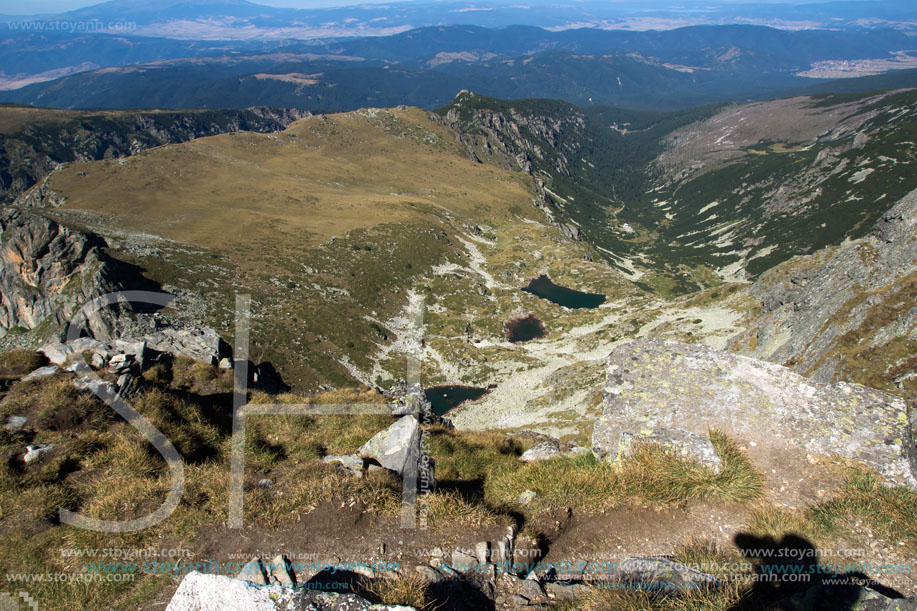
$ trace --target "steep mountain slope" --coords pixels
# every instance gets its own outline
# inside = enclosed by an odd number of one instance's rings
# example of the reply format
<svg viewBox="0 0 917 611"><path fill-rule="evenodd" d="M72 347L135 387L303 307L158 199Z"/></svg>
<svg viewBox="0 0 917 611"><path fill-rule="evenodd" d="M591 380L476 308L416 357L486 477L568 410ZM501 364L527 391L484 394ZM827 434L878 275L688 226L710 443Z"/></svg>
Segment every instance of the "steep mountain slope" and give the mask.
<svg viewBox="0 0 917 611"><path fill-rule="evenodd" d="M503 102L465 93L439 111L477 157L515 166L536 176L551 210L574 225L568 233L585 237L615 264L639 279L643 270L657 273L641 280L659 288L687 291L712 270L725 278L754 276L786 258L864 235L889 205L915 187L913 135L917 113L917 92L910 90L869 95L806 97L667 115L598 109L582 111L568 105L535 101Z"/></svg>
<svg viewBox="0 0 917 611"><path fill-rule="evenodd" d="M753 277L787 257L865 235L888 206L917 186L913 169L917 152L913 143L917 117L917 90L867 96L800 98L730 109L703 123L672 134L667 140L668 149L656 160L665 173L655 183L650 218L666 226L664 237L668 242L658 244L658 254L689 261L697 258L721 262L717 267L727 272L730 265Z"/></svg>
<svg viewBox="0 0 917 611"><path fill-rule="evenodd" d="M55 337L87 301L113 291L139 289L156 290L157 286L141 277L141 270L118 261L105 254L103 239L62 226L46 218L21 211L5 209L0 211L0 337L3 347L33 344ZM116 307L95 312L87 321L87 328L95 337L107 339L126 329L130 322L122 309Z"/></svg>
<svg viewBox="0 0 917 611"><path fill-rule="evenodd" d="M911 399L917 398L917 288L917 191L912 191L883 214L867 236L804 256L796 257L764 273L750 289L750 295L759 301L760 312L733 341L733 348L773 362L785 364L818 381L848 380L898 393Z"/></svg>

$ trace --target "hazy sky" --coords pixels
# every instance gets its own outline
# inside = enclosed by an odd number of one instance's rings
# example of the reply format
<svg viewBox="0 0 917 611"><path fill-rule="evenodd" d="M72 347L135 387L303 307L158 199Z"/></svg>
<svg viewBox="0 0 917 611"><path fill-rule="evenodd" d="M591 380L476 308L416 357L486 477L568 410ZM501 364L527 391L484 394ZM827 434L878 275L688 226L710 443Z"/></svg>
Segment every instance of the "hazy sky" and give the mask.
<svg viewBox="0 0 917 611"><path fill-rule="evenodd" d="M0 0L0 14L35 14L64 12L100 3L100 0ZM335 6L342 6L371 3L384 3L396 2L400 0L250 0L258 4L279 7L312 8Z"/></svg>
<svg viewBox="0 0 917 611"><path fill-rule="evenodd" d="M0 14L25 14L58 13L100 3L99 0L0 0ZM258 4L280 7L313 8L335 6L342 6L371 3L390 3L404 0L250 0ZM715 4L743 3L750 2L777 3L787 3L818 2L823 0L715 0ZM679 4L683 5L698 4L710 4L703 0L683 0L680 2L672 1L668 4Z"/></svg>

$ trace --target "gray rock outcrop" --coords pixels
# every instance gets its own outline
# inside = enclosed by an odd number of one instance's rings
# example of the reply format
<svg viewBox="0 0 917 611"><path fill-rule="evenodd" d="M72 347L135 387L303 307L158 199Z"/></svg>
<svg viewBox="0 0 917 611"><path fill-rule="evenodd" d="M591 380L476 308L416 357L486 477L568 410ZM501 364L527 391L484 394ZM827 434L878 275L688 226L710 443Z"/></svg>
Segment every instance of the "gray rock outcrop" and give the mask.
<svg viewBox="0 0 917 611"><path fill-rule="evenodd" d="M168 354L174 357L182 357L214 365L229 354L230 348L213 329L206 327L191 329L180 329L168 328L159 330L144 337L128 337L106 341L84 337L64 342L52 341L38 349L53 365L63 365L73 353L91 352L90 363L98 369L106 367L113 373L119 374L131 370L143 371L152 356L158 353Z"/></svg>
<svg viewBox="0 0 917 611"><path fill-rule="evenodd" d="M903 399L859 385L844 383L828 385L811 381L782 366L701 346L646 338L618 346L608 357L603 411L593 430L593 451L600 457L619 457L633 440L663 441L681 453L693 449L681 440L696 440L715 428L739 440L760 440L779 448L796 448L816 455L837 456L864 462L892 483L917 487L908 459L913 446ZM692 458L706 460L705 450Z"/></svg>
<svg viewBox="0 0 917 611"><path fill-rule="evenodd" d="M97 237L70 229L42 216L16 210L0 210L0 338L12 330L26 331L41 326L46 328L46 337L58 332L84 304L97 296L124 288L114 262L103 253L104 241ZM96 337L110 337L115 327L119 308L113 308L94 313L88 320L88 329Z"/></svg>
<svg viewBox="0 0 917 611"><path fill-rule="evenodd" d="M150 348L157 351L185 357L215 365L225 358L229 356L231 351L229 347L214 330L208 327L190 329L180 329L170 328L162 329L144 338Z"/></svg>
<svg viewBox="0 0 917 611"><path fill-rule="evenodd" d="M555 441L546 441L537 444L525 452L520 456L520 460L526 462L530 462L549 459L560 455L560 445Z"/></svg>
<svg viewBox="0 0 917 611"><path fill-rule="evenodd" d="M895 340L917 340L917 189L899 201L881 217L868 236L813 254L794 258L764 273L750 289L750 294L760 301L761 313L733 343L732 348L772 362L784 364L819 381L828 382L844 378L845 347L855 346L859 349L873 348L877 359L892 359L883 363L891 372L896 366L895 350L881 350ZM910 371L901 371L895 377L904 378Z"/></svg>

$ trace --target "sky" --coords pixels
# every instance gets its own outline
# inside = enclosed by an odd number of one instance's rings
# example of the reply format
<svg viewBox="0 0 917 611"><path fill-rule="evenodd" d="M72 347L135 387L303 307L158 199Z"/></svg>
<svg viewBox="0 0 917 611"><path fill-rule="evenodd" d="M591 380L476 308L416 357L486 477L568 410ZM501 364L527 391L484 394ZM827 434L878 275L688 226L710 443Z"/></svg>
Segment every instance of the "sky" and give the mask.
<svg viewBox="0 0 917 611"><path fill-rule="evenodd" d="M10 15L60 13L100 3L100 0L0 0L0 14L6 14ZM401 0L250 0L258 4L279 7L308 8L321 8L333 6L345 6L359 4L396 2ZM743 3L754 1L765 3L800 3L804 1L817 2L821 0L717 0L716 4ZM681 3L686 5L700 0L688 0Z"/></svg>
<svg viewBox="0 0 917 611"><path fill-rule="evenodd" d="M36 14L59 13L101 3L101 0L0 0L0 14L14 15L19 14ZM258 4L277 7L308 8L319 8L333 6L342 6L373 3L386 3L404 0L250 0Z"/></svg>

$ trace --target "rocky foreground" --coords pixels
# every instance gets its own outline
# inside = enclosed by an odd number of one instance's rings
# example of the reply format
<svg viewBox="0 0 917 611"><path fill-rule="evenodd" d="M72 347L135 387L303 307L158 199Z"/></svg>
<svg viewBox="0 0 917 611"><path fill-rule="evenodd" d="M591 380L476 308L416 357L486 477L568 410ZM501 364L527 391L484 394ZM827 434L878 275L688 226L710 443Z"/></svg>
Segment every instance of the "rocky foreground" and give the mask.
<svg viewBox="0 0 917 611"><path fill-rule="evenodd" d="M640 340L616 348L608 358L604 411L596 423L592 441L596 456L617 458L627 454L637 442L655 442L718 470L721 463L707 435L710 430L718 430L749 445L765 447L776 457L798 452L818 456L836 456L862 462L883 475L892 484L917 487L917 466L911 428L915 414L909 422L907 406L902 398L855 384L819 384L778 365L701 346L661 340Z"/></svg>

